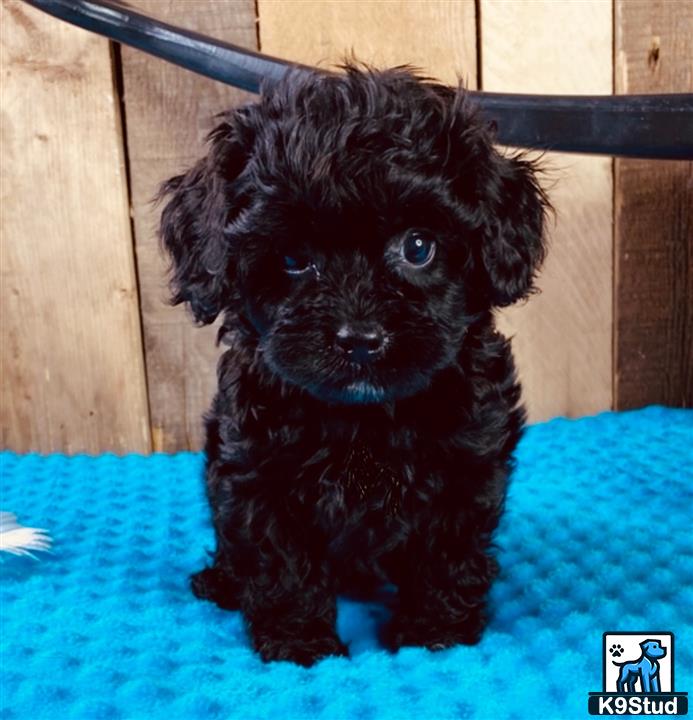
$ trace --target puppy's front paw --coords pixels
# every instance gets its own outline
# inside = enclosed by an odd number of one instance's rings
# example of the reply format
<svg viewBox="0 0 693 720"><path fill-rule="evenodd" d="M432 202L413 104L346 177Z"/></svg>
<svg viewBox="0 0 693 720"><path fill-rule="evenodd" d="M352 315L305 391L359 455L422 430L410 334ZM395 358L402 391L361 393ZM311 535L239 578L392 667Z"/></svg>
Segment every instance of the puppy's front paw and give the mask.
<svg viewBox="0 0 693 720"><path fill-rule="evenodd" d="M484 625L483 620L479 617L469 617L463 621L457 621L448 623L420 617L414 618L397 615L382 629L381 640L385 647L393 651L405 646L413 646L424 647L434 651L441 650L461 644L468 645L473 645L479 642Z"/></svg>
<svg viewBox="0 0 693 720"><path fill-rule="evenodd" d="M317 637L308 637L304 638L261 635L253 638L254 647L265 662L277 660L286 660L296 663L305 667L309 667L325 657L332 656L348 656L348 648L340 640L336 634Z"/></svg>
<svg viewBox="0 0 693 720"><path fill-rule="evenodd" d="M190 585L193 593L197 598L208 600L215 603L223 609L234 610L239 608L238 592L232 581L217 567L210 567L192 575L190 578Z"/></svg>

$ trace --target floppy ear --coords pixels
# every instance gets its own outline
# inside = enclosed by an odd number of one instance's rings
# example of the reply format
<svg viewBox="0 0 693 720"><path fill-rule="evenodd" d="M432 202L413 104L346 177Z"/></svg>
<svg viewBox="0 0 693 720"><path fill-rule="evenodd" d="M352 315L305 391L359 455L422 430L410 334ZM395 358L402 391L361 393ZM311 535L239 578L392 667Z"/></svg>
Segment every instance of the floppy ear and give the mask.
<svg viewBox="0 0 693 720"><path fill-rule="evenodd" d="M473 252L479 289L487 302L496 307L507 306L527 296L533 289L534 279L545 257L544 219L551 205L536 179L537 165L521 155L510 157L501 155L494 147L495 129L482 116L479 109L460 84L458 90L435 88L448 106L447 160L453 180L453 189L469 215L470 221L479 233Z"/></svg>
<svg viewBox="0 0 693 720"><path fill-rule="evenodd" d="M544 222L549 203L535 176L535 168L531 162L520 157L502 157L492 148L488 161L490 165L477 189L482 205L483 235L480 251L481 263L486 273L487 291L492 304L499 307L506 306L526 297L533 289L534 279L545 257Z"/></svg>
<svg viewBox="0 0 693 720"><path fill-rule="evenodd" d="M209 136L210 148L208 155L184 174L173 177L162 185L158 198L167 198L167 203L162 213L160 231L161 244L171 258L170 283L172 304L188 303L196 322L206 324L213 322L219 313L233 300L233 265L230 246L223 232L229 221L238 211L241 200L241 192L237 180L246 163L247 153L235 127L228 120L216 128Z"/></svg>

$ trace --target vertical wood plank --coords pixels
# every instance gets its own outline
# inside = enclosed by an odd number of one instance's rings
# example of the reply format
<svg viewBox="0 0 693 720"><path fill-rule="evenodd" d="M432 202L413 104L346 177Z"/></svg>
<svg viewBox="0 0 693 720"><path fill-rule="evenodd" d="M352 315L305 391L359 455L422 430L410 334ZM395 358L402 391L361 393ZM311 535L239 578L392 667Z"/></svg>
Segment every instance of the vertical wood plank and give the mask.
<svg viewBox="0 0 693 720"><path fill-rule="evenodd" d="M460 76L468 88L475 88L477 76L475 0L450 2L443 0L391 0L384 2L377 0L351 0L332 2L317 0L258 0L260 39L262 52L309 64L327 66L340 62L351 52L359 60L381 67L409 64L419 67L442 81L455 84Z"/></svg>
<svg viewBox="0 0 693 720"><path fill-rule="evenodd" d="M615 404L619 410L657 403L693 407L693 163L618 159L615 166L615 283ZM636 93L693 92L693 4L683 1L615 0L616 93Z"/></svg>
<svg viewBox="0 0 693 720"><path fill-rule="evenodd" d="M17 451L149 451L150 443L147 402L120 122L114 90L111 51L108 42L56 20L16 0L3 0L0 11L2 86L2 159L0 199L2 206L2 445Z"/></svg>
<svg viewBox="0 0 693 720"><path fill-rule="evenodd" d="M541 183L547 188L556 210L556 220L551 229L549 256L539 282L541 294L531 298L527 304L514 307L500 315L500 325L512 338L531 419L538 420L557 415L584 415L609 408L612 403L612 160L605 158L547 153L542 161L548 172ZM530 3L504 0L481 0L481 73L483 90L539 93L608 94L612 93L612 3L601 0L536 0Z"/></svg>
<svg viewBox="0 0 693 720"><path fill-rule="evenodd" d="M216 383L216 362L220 351L215 345L216 331L214 327L196 328L183 308L172 308L167 305L166 262L159 249L157 230L161 208L151 202L161 182L191 165L206 152L204 139L214 125L216 114L253 97L196 75L130 48L122 48L122 68L132 207L135 231L154 450L165 451L200 448L202 441L202 414L209 407ZM202 2L195 0L137 0L130 3L134 8L168 22L254 49L256 45L255 7L253 0Z"/></svg>

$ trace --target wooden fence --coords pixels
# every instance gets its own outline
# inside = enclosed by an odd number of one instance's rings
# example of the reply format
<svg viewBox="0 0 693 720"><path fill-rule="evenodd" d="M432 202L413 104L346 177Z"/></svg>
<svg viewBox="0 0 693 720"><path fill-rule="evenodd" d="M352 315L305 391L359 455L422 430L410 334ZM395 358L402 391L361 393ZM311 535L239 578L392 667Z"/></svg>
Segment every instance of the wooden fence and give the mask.
<svg viewBox="0 0 693 720"><path fill-rule="evenodd" d="M50 18L17 0L2 0L2 446L20 451L115 452L199 448L201 441L201 415L213 394L216 357L215 328L195 329L182 309L166 306L165 266L155 235L158 211L150 203L159 183L200 156L215 113L253 98ZM546 182L558 215L551 229L551 253L540 282L542 293L499 318L503 329L512 334L532 419L586 414L653 403L689 405L693 402L693 230L693 164L548 154ZM378 66L411 63L452 84L459 74L470 88L501 91L587 94L693 92L693 2L673 0L129 0L135 8L168 21L271 54L311 64L330 65L349 53Z"/></svg>

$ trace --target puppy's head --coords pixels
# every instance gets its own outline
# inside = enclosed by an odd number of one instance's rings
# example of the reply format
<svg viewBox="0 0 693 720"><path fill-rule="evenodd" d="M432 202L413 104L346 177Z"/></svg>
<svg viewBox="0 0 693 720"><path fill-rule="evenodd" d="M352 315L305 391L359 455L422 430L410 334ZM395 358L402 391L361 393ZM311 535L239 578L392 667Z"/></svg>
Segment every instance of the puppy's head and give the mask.
<svg viewBox="0 0 693 720"><path fill-rule="evenodd" d="M188 303L197 322L210 323L222 312L248 329L266 367L284 381L331 403L375 403L412 395L425 388L438 371L455 363L469 325L494 307L507 305L529 294L544 253L542 234L545 200L528 161L501 156L492 146L492 136L463 94L429 82L402 68L380 72L347 67L345 75L290 74L255 103L230 112L210 136L210 153L187 173L171 179L162 188L168 199L161 223L162 242L172 258L173 301Z"/></svg>

